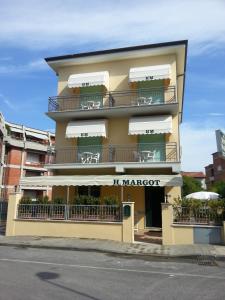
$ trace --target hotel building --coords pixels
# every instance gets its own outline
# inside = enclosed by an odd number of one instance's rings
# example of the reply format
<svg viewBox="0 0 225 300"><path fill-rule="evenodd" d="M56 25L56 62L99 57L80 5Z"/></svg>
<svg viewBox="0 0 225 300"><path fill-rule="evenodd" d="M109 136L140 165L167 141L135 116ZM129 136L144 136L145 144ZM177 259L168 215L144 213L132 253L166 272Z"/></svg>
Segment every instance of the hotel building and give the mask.
<svg viewBox="0 0 225 300"><path fill-rule="evenodd" d="M78 195L92 195L96 197L114 196L120 200L134 202L134 230L160 229L162 225L161 203L170 202L181 195L182 178L180 174L181 168L181 157L179 128L182 118L187 48L187 41L178 41L165 43L98 51L46 58L46 62L55 73L58 78L58 95L49 98L47 115L56 122L56 139L54 160L49 161L45 166L54 176L44 177L23 178L20 183L25 188L47 186L53 186L53 197L61 197L67 201L71 201Z"/></svg>

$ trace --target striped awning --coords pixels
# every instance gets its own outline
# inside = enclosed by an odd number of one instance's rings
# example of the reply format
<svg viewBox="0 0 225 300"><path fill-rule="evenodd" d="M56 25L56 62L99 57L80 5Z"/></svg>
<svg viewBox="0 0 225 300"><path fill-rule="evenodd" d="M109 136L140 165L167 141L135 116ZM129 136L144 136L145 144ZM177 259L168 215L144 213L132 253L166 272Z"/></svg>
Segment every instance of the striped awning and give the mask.
<svg viewBox="0 0 225 300"><path fill-rule="evenodd" d="M107 120L85 120L81 121L77 121L71 122L67 125L66 132L66 137L68 138L87 137L96 137L98 136L107 137Z"/></svg>
<svg viewBox="0 0 225 300"><path fill-rule="evenodd" d="M182 179L181 175L70 175L72 176L67 175L63 176L46 176L24 177L20 179L20 185L24 187L41 186L182 186Z"/></svg>
<svg viewBox="0 0 225 300"><path fill-rule="evenodd" d="M48 139L48 135L46 134L37 133L37 132L26 131L26 136L34 137L38 139L47 140Z"/></svg>
<svg viewBox="0 0 225 300"><path fill-rule="evenodd" d="M92 86L105 86L108 90L109 84L109 72L107 71L103 71L101 72L84 73L78 74L73 74L69 76L68 83L68 87L71 88L87 87Z"/></svg>
<svg viewBox="0 0 225 300"><path fill-rule="evenodd" d="M152 80L166 79L170 79L171 77L171 68L170 64L163 64L165 65L148 66L135 68L131 68L129 74L129 82L147 81Z"/></svg>
<svg viewBox="0 0 225 300"><path fill-rule="evenodd" d="M130 119L129 122L129 135L134 135L153 134L157 134L172 133L172 116L167 115L163 115L161 116L157 116L139 117L135 117Z"/></svg>

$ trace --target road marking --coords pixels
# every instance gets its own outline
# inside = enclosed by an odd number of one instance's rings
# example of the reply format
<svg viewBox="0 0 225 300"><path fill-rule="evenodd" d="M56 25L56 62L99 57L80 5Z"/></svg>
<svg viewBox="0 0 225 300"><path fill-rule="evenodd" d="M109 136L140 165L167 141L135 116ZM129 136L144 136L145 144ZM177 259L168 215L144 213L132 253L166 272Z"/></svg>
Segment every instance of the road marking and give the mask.
<svg viewBox="0 0 225 300"><path fill-rule="evenodd" d="M129 272L134 273L155 274L169 276L191 277L195 277L209 279L219 279L224 280L225 278L225 273L223 277L222 276L206 275L199 274L185 273L181 273L163 272L159 271L139 270L135 269L117 268L110 267L90 266L86 265L68 264L50 262L36 261L23 260L17 259L13 259L1 258L0 261L5 262L30 263L29 264L51 265L55 266L64 267L86 269L101 270L110 271Z"/></svg>

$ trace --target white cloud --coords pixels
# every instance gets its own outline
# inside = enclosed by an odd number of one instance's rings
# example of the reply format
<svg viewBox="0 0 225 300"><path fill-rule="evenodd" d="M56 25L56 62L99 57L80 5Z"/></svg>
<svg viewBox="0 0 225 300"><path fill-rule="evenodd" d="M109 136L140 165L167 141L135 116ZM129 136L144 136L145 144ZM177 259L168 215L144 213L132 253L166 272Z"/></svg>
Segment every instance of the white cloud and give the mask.
<svg viewBox="0 0 225 300"><path fill-rule="evenodd" d="M210 116L216 117L220 117L225 116L225 114L224 113L212 112L207 114Z"/></svg>
<svg viewBox="0 0 225 300"><path fill-rule="evenodd" d="M210 124L204 123L206 124L198 124L188 123L184 123L181 127L181 136L182 158L182 170L187 171L204 171L204 167L212 162L212 156L211 154L217 151L216 146L216 141L215 130L221 128L222 131L225 131L221 127L219 123Z"/></svg>
<svg viewBox="0 0 225 300"><path fill-rule="evenodd" d="M39 59L27 63L25 64L11 64L5 65L7 64L1 65L0 66L0 74L4 74L25 73L35 72L45 70L47 69L47 65L44 61L43 59Z"/></svg>
<svg viewBox="0 0 225 300"><path fill-rule="evenodd" d="M45 49L70 46L78 48L86 44L91 44L95 47L100 44L107 48L127 45L132 44L149 43L189 38L196 54L202 53L205 50L213 52L225 44L225 20L224 16L225 4L224 0L172 0L168 2L167 0L149 1L150 0L103 1L97 0L93 1L69 0L41 0L37 1L33 0L28 1L24 0L10 0L12 1L1 0L1 16L0 39L1 43L6 45L10 44L30 48Z"/></svg>

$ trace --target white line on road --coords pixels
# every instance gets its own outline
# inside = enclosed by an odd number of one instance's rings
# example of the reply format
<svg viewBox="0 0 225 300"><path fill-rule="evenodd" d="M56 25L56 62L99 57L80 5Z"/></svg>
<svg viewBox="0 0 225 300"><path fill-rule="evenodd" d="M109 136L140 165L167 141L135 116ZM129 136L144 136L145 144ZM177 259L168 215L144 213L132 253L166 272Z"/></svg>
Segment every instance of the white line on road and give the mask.
<svg viewBox="0 0 225 300"><path fill-rule="evenodd" d="M29 264L51 265L61 267L78 268L88 269L101 270L109 271L128 272L136 273L155 274L169 276L191 277L195 277L209 279L218 279L225 280L225 274L222 278L222 276L210 275L195 274L189 273L177 273L156 271L142 270L133 269L119 268L108 267L92 266L85 265L67 264L50 262L36 261L32 261L26 260L1 258L0 261L5 262L30 263Z"/></svg>

